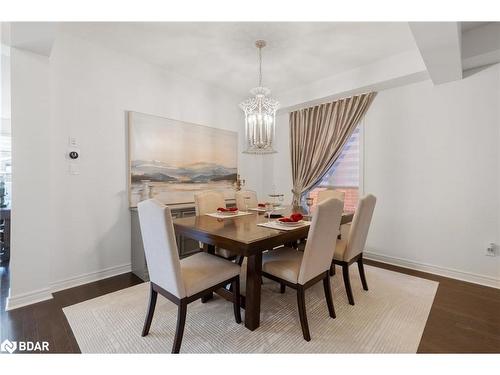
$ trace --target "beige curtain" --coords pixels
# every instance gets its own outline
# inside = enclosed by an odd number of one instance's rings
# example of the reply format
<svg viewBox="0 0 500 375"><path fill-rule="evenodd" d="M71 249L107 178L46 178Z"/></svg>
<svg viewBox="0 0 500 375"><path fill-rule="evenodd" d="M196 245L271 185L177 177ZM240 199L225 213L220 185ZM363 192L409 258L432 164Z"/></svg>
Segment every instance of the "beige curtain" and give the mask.
<svg viewBox="0 0 500 375"><path fill-rule="evenodd" d="M359 122L368 110L377 93L373 92L342 99L337 101L295 111L290 113L290 141L292 168L293 194L293 206L299 206L301 195L316 184L332 166L339 156L343 148Z"/></svg>

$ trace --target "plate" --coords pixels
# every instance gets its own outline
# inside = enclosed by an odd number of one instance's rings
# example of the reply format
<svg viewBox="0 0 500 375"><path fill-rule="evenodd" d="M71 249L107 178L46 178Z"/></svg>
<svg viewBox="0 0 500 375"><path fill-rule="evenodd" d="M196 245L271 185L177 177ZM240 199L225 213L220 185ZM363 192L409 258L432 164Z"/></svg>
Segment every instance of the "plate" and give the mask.
<svg viewBox="0 0 500 375"><path fill-rule="evenodd" d="M255 207L253 208L248 208L248 211L266 212L266 209L264 208L259 207Z"/></svg>
<svg viewBox="0 0 500 375"><path fill-rule="evenodd" d="M236 215L240 212L238 211L224 211L226 212L221 211L217 211L217 214L224 216L231 216Z"/></svg>
<svg viewBox="0 0 500 375"><path fill-rule="evenodd" d="M304 224L304 221L302 220L295 222L284 222L277 220L277 224L278 223L281 225L291 227L300 226Z"/></svg>

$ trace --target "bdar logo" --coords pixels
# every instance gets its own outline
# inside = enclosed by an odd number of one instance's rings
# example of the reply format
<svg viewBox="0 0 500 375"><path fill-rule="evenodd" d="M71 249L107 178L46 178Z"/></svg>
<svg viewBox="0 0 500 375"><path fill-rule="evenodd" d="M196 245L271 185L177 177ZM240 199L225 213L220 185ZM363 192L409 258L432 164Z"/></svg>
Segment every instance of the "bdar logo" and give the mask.
<svg viewBox="0 0 500 375"><path fill-rule="evenodd" d="M0 352L8 352L12 354L14 351L21 352L49 352L49 342L45 341L11 341L7 339L0 344Z"/></svg>
<svg viewBox="0 0 500 375"><path fill-rule="evenodd" d="M15 342L11 342L11 341L7 339L3 341L0 346L0 351L4 352L8 352L11 354L15 351L17 347L17 343Z"/></svg>

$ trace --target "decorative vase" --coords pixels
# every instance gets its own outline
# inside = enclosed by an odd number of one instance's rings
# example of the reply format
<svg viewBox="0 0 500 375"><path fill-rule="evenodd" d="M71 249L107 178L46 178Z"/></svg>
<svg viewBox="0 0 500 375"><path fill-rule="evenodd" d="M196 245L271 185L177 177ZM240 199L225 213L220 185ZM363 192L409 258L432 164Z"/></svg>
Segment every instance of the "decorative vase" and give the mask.
<svg viewBox="0 0 500 375"><path fill-rule="evenodd" d="M151 183L150 185L151 180L142 180L142 200L152 199L152 188Z"/></svg>

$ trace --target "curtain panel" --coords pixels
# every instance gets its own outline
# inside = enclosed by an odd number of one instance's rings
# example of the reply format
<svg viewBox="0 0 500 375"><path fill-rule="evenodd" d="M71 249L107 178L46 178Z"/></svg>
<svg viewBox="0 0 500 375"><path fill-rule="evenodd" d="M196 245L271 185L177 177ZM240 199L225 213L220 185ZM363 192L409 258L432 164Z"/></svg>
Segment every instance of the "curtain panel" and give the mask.
<svg viewBox="0 0 500 375"><path fill-rule="evenodd" d="M333 165L340 155L344 146L360 121L366 113L377 93L372 92L341 99L336 101L298 110L290 113L289 121L290 125L290 143L292 168L293 196L293 203L295 207L299 206L301 195L315 185Z"/></svg>

